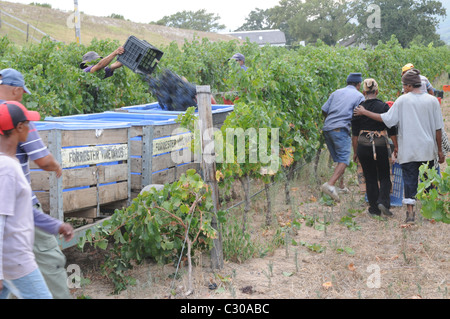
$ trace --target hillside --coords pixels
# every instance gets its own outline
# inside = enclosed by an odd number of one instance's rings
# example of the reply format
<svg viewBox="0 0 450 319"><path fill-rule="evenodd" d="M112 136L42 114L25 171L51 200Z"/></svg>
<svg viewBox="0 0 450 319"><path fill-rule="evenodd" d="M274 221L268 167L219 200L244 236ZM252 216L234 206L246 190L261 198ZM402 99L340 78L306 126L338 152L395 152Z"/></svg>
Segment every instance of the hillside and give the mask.
<svg viewBox="0 0 450 319"><path fill-rule="evenodd" d="M231 36L205 32L172 28L168 27L134 22L118 19L103 17L92 16L81 13L81 42L84 44L89 44L93 38L118 40L120 43L124 43L131 34L156 46L161 45L166 45L174 41L180 44L184 43L184 39L191 40L196 36L202 38L207 38L213 41L227 41L235 39ZM19 4L5 1L0 1L0 9L32 25L46 33L55 39L66 43L75 42L75 33L74 28L69 26L73 23L70 18L73 13L54 9L36 6ZM0 36L7 35L14 42L20 45L26 44L26 35L3 23L0 28ZM12 24L21 29L26 31L26 25L4 15L1 15L1 19L5 22ZM30 35L39 39L43 36L37 31L30 29Z"/></svg>

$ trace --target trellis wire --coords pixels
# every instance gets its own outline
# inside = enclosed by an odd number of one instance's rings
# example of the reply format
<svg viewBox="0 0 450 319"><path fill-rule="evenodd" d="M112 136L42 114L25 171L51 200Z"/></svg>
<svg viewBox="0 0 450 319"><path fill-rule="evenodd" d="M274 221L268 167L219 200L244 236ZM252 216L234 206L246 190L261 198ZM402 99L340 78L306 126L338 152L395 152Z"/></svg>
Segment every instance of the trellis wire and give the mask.
<svg viewBox="0 0 450 319"><path fill-rule="evenodd" d="M174 288L175 280L176 280L179 269L181 262L182 257L187 240L187 235L186 238L185 238L177 265L174 277L171 286L172 291ZM225 210L228 212L233 209L245 203L245 200L244 200L232 206ZM305 162L294 170L292 173L294 173L311 163L312 162ZM250 200L257 196L264 191L266 190L264 189L263 189L250 196ZM189 223L188 229L186 233L189 234L189 232L191 224L193 217L194 214L192 214L191 219ZM269 188L276 184L277 182L273 182L269 184ZM314 157L317 156L317 152Z"/></svg>

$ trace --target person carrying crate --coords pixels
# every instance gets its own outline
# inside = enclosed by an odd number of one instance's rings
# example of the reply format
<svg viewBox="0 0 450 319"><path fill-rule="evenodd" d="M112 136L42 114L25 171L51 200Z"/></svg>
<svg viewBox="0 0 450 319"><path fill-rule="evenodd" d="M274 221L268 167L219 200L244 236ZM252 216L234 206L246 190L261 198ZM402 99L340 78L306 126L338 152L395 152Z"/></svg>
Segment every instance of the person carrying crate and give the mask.
<svg viewBox="0 0 450 319"><path fill-rule="evenodd" d="M98 72L105 69L105 79L114 75L114 71L122 67L123 65L122 63L117 61L110 65L114 58L124 53L125 51L123 47L121 46L114 51L106 57L101 57L98 53L94 51L90 51L83 55L83 60L80 65L80 68L85 72L89 73L93 73ZM88 65L94 61L100 60L98 63L92 65Z"/></svg>

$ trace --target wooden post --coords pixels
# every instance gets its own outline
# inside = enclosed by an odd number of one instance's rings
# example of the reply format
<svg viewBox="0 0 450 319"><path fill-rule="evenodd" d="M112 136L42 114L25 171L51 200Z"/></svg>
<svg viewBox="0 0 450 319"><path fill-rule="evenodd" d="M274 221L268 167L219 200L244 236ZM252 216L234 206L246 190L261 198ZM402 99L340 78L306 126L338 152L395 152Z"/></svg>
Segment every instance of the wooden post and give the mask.
<svg viewBox="0 0 450 319"><path fill-rule="evenodd" d="M219 208L219 199L218 184L216 178L216 166L214 146L213 123L211 101L211 95L210 86L197 86L197 97L199 112L201 148L201 165L204 181L212 188L212 197L214 204L214 213L217 215ZM212 221L212 227L217 230L219 234L218 238L214 240L214 246L211 252L212 269L223 269L223 255L222 238L220 228L218 224L217 218L215 215Z"/></svg>
<svg viewBox="0 0 450 319"><path fill-rule="evenodd" d="M50 178L50 215L55 218L64 221L63 198L63 184L62 177L57 179L56 173L52 172ZM52 130L50 134L49 133L48 148L49 150L55 158L58 163L62 163L61 148L61 130Z"/></svg>
<svg viewBox="0 0 450 319"><path fill-rule="evenodd" d="M81 21L79 9L78 4L78 0L74 0L74 10L75 16L74 20L75 28L75 35L77 44L81 44Z"/></svg>

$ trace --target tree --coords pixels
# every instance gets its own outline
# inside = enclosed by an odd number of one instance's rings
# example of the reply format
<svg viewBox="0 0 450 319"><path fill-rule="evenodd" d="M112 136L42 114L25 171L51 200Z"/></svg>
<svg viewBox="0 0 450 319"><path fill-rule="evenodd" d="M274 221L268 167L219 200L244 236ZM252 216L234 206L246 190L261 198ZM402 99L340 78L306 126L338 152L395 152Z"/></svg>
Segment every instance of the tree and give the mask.
<svg viewBox="0 0 450 319"><path fill-rule="evenodd" d="M345 0L310 0L300 4L299 12L289 21L289 29L292 36L300 41L304 41L307 43L314 43L319 39L329 45L334 45L341 39L351 35L354 31L355 25L351 23L349 2Z"/></svg>
<svg viewBox="0 0 450 319"><path fill-rule="evenodd" d="M125 20L124 16L119 14L112 13L110 16L107 17L115 19Z"/></svg>
<svg viewBox="0 0 450 319"><path fill-rule="evenodd" d="M408 47L412 41L426 45L432 42L438 45L444 45L437 33L436 29L440 21L440 17L446 17L446 10L440 1L432 0L373 0L370 8L367 2L359 0L353 4L358 20L357 36L359 42L371 45L375 45L380 41L387 42L394 34L403 47ZM381 24L377 26L374 22L377 18Z"/></svg>
<svg viewBox="0 0 450 319"><path fill-rule="evenodd" d="M226 26L218 23L220 16L212 13L207 13L205 9L196 11L186 11L178 12L174 14L169 16L165 16L161 19L155 22L151 22L154 24L184 29L189 29L193 30L209 32L213 32L227 28Z"/></svg>
<svg viewBox="0 0 450 319"><path fill-rule="evenodd" d="M355 26L351 23L350 10L351 8L347 0L310 0L306 1L296 0L282 0L279 4L273 8L267 10L267 20L275 27L285 32L289 44L302 41L309 43L316 43L319 39L329 45L334 45L341 39L353 33Z"/></svg>
<svg viewBox="0 0 450 319"><path fill-rule="evenodd" d="M248 31L265 30L269 30L273 28L274 24L271 20L270 13L270 9L265 9L267 10L256 8L256 10L251 11L244 24L235 31Z"/></svg>

